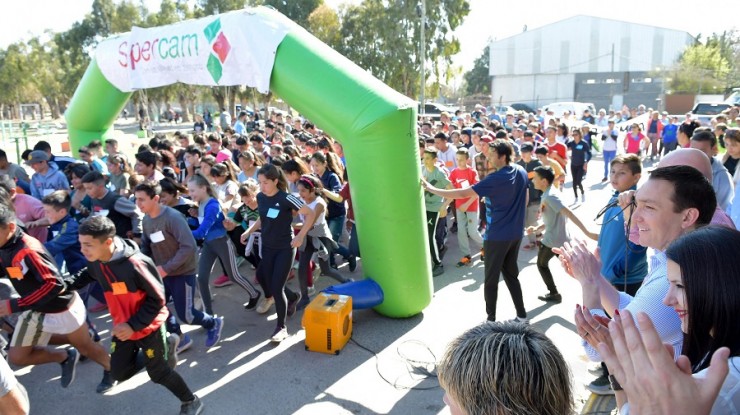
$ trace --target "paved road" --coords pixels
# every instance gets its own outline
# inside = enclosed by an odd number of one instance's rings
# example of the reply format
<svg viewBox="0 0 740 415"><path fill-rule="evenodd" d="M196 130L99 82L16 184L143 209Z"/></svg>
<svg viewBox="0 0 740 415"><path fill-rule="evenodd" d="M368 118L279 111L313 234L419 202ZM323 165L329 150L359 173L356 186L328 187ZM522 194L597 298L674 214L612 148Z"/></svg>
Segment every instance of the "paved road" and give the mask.
<svg viewBox="0 0 740 415"><path fill-rule="evenodd" d="M377 357L354 343L348 344L338 356L307 352L304 348L299 314L288 321L291 338L276 347L267 341L274 327L274 315L260 315L242 309L245 296L239 287L215 288L214 310L226 319L222 343L209 351L204 348L205 332L197 328L183 326L194 338L196 346L181 355L178 370L206 405L208 414L449 414L442 401L443 394L435 378L426 376L424 370L434 370L434 361L440 358L448 342L465 330L485 320L482 284L483 265L476 256L472 266L455 268L459 256L455 234L450 234L449 250L444 260L446 274L434 279L435 295L431 304L419 315L406 319L389 319L369 310L355 311L353 340L376 353ZM59 386L59 366L49 365L17 369L16 374L28 390L34 414L66 413L78 415L95 414L176 414L180 403L162 387L151 382L143 372L103 396L93 392L103 372L93 362L79 364L77 379L66 391ZM536 251L521 251L519 257L524 298L533 327L547 334L558 346L571 366L578 410L590 396L583 387L591 378L572 320L573 307L581 300L579 284L566 276L555 259L551 264L557 284L563 296L563 303L558 305L544 304L536 298L547 290L536 269ZM602 168L600 159L595 159L586 180L587 202L574 210L588 226L596 227L593 221L597 211L608 201L611 186L600 183ZM498 316L502 319L513 318L516 312L503 282L499 291ZM95 322L103 331L105 344L109 344L110 317L100 312L94 316ZM322 277L316 285L320 288L330 285L332 281ZM574 199L568 187L563 194L568 204ZM362 275L361 265L353 276ZM583 236L574 227L573 234ZM345 265L340 270L349 275ZM245 268L250 276L255 271Z"/></svg>

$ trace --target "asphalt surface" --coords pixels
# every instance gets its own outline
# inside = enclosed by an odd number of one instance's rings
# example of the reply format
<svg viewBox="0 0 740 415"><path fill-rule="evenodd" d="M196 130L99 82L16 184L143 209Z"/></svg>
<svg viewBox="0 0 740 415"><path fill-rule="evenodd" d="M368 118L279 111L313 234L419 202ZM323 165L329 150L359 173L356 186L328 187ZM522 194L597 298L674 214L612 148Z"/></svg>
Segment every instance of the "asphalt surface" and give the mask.
<svg viewBox="0 0 740 415"><path fill-rule="evenodd" d="M240 414L448 414L435 374L435 363L442 355L448 342L467 329L481 323L485 318L482 284L483 266L476 253L473 264L459 269L455 265L459 258L456 234L450 233L444 262L446 273L434 279L435 294L432 303L419 315L405 319L389 319L369 310L356 310L353 314L354 331L351 342L337 356L305 351L304 346L305 333L301 328L301 312L287 321L291 338L276 346L270 343L269 338L275 326L274 308L266 316L242 309L247 295L237 286L213 288L215 313L226 317L221 344L211 349L205 349L205 331L197 327L182 326L195 340L194 346L181 355L177 370L205 404L205 413ZM59 385L60 367L55 364L17 368L16 375L28 390L32 414L177 414L180 402L164 388L151 382L143 371L105 395L95 394L103 370L93 362L79 363L76 381L66 390ZM547 291L536 268L536 251L520 250L519 262L525 304L533 327L547 335L560 349L572 370L576 404L579 412L590 395L583 386L594 378L586 372L588 365L573 323L573 311L582 298L579 285L564 273L556 259L550 264L563 300L562 304L544 303L536 298ZM611 186L601 182L603 164L598 156L592 161L584 184L587 190L587 202L570 207L591 229L598 229L593 219L610 198ZM516 317L506 285L501 281L497 314L501 320ZM109 344L110 316L104 312L92 315L107 348ZM350 275L345 263L339 267L341 272L357 279L363 275L361 260L358 269ZM319 290L335 282L322 276L316 285ZM568 183L563 194L568 205L574 199ZM252 278L254 271L246 265L241 268ZM583 239L581 232L572 226L572 235Z"/></svg>

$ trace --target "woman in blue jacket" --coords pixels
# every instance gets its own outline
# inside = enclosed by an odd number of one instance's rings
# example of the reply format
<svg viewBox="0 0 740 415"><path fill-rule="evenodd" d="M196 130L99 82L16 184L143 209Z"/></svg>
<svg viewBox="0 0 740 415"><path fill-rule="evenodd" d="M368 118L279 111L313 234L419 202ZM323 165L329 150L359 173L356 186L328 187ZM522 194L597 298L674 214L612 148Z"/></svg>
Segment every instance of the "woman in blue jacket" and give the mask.
<svg viewBox="0 0 740 415"><path fill-rule="evenodd" d="M193 235L196 240L203 240L199 262L198 275L199 287L201 291L206 313L213 315L209 282L210 274L216 259L220 260L229 279L240 285L249 294L250 300L244 307L249 310L254 309L261 294L239 271L236 262L236 251L223 225L224 215L214 191L208 180L200 174L196 174L189 180L187 185L191 198L199 205L196 213L195 209L191 210L191 216L188 220L191 224L199 226L193 231Z"/></svg>

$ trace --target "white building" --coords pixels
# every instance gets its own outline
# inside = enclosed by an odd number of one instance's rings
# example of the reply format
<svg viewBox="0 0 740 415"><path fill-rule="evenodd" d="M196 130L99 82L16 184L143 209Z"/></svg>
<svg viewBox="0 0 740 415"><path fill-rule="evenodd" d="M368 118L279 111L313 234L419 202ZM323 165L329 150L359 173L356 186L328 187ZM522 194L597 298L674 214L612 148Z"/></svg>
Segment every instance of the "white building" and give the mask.
<svg viewBox="0 0 740 415"><path fill-rule="evenodd" d="M608 19L579 15L490 43L490 74L492 78L492 104L525 103L535 107L558 101L593 102L597 108L620 108L624 104L634 107L640 104L656 108L660 107L662 79L652 79L660 70L672 66L686 47L695 41L688 32Z"/></svg>

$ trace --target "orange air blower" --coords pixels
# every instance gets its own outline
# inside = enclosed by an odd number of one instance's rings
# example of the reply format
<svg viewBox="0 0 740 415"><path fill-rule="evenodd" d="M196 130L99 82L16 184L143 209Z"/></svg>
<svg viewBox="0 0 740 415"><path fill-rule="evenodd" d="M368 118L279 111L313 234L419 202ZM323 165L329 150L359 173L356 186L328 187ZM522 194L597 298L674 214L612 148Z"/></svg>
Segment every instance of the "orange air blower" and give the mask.
<svg viewBox="0 0 740 415"><path fill-rule="evenodd" d="M306 350L330 354L339 354L341 350L348 342L352 333L352 297L346 295L328 294L322 292L318 294L305 309L302 321L306 336L305 343Z"/></svg>

